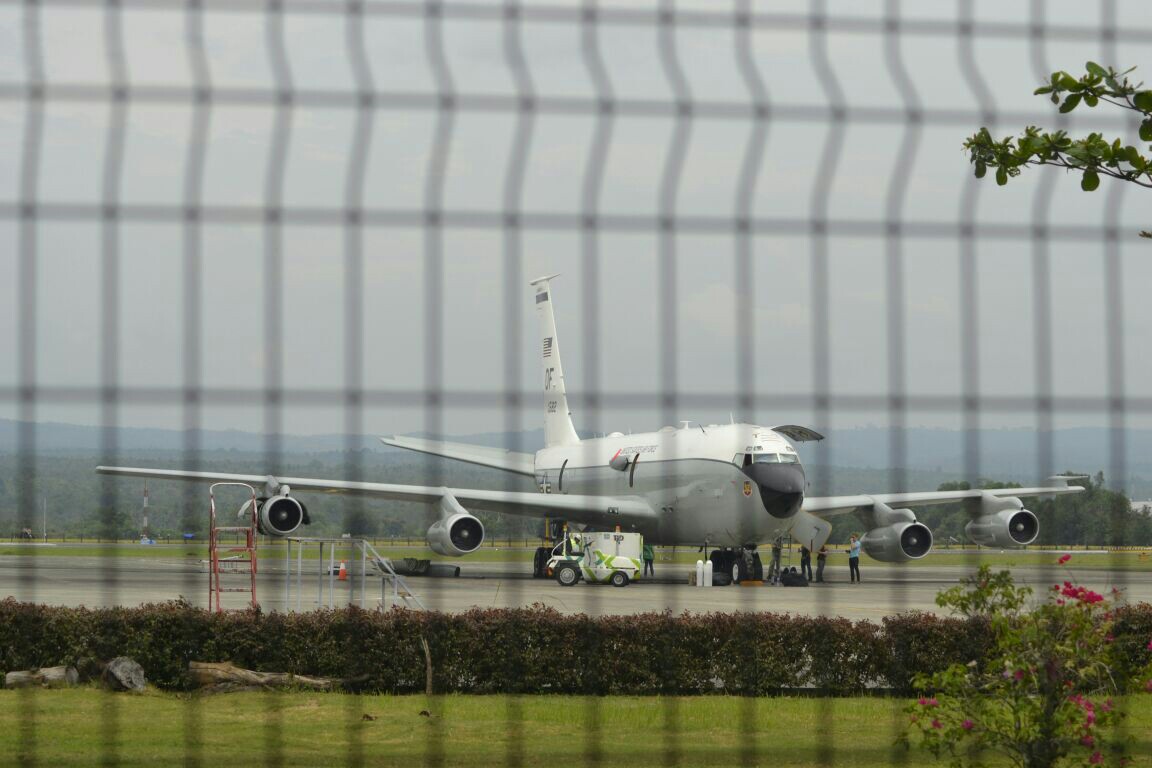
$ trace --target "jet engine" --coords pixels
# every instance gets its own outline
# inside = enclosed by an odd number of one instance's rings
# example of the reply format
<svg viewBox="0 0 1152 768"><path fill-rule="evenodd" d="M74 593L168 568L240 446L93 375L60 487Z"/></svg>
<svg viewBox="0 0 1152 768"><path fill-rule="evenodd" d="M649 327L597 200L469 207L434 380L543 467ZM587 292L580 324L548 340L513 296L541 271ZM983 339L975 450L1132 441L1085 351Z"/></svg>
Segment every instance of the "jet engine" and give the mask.
<svg viewBox="0 0 1152 768"><path fill-rule="evenodd" d="M471 553L481 545L484 539L484 529L480 520L467 513L454 515L446 520L439 520L430 527L427 534L427 542L430 549L440 555L458 557Z"/></svg>
<svg viewBox="0 0 1152 768"><path fill-rule="evenodd" d="M1031 543L1038 537L1039 523L1035 515L1029 510L1021 508L1016 510L1008 509L992 515L978 517L967 524L965 530L972 541L983 546L1001 548L1019 548Z"/></svg>
<svg viewBox="0 0 1152 768"><path fill-rule="evenodd" d="M920 559L926 556L932 548L933 536L931 530L921 522L900 522L889 525L871 529L865 535L861 543L863 549L870 557L881 562L901 562Z"/></svg>
<svg viewBox="0 0 1152 768"><path fill-rule="evenodd" d="M930 529L916 520L915 514L909 509L893 509L880 501L874 501L870 511L870 519L873 527L867 532L861 542L863 550L872 558L882 562L900 562L921 559L931 551L933 537Z"/></svg>
<svg viewBox="0 0 1152 768"><path fill-rule="evenodd" d="M997 498L985 492L981 497L980 514L967 524L965 530L970 539L979 545L1000 548L1019 548L1030 544L1038 537L1039 523L1035 514L1024 508L1021 501L1016 497Z"/></svg>
<svg viewBox="0 0 1152 768"><path fill-rule="evenodd" d="M298 500L285 494L257 499L257 526L259 533L272 536L289 536L302 525L310 524L310 520L306 507ZM248 519L251 502L246 502L239 510L238 518Z"/></svg>
<svg viewBox="0 0 1152 768"><path fill-rule="evenodd" d="M441 556L460 557L475 551L484 541L484 527L480 520L463 508L455 498L446 490L440 500L441 518L428 529L426 540L430 549Z"/></svg>

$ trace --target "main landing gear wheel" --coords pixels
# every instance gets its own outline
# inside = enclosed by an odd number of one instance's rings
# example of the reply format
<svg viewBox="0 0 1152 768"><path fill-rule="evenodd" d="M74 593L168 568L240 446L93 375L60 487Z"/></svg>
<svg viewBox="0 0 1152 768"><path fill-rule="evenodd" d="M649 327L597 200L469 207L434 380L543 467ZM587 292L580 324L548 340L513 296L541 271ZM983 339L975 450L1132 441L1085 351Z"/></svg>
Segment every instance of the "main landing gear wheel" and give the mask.
<svg viewBox="0 0 1152 768"><path fill-rule="evenodd" d="M730 571L733 584L737 584L748 579L748 569L743 557L737 553L732 562Z"/></svg>
<svg viewBox="0 0 1152 768"><path fill-rule="evenodd" d="M568 563L557 566L555 573L556 579L559 584L567 587L575 585L580 579L579 571L575 565Z"/></svg>
<svg viewBox="0 0 1152 768"><path fill-rule="evenodd" d="M621 571L615 571L610 578L610 583L615 587L622 587L627 586L629 582L629 578L627 574Z"/></svg>
<svg viewBox="0 0 1152 768"><path fill-rule="evenodd" d="M713 550L709 557L713 567L713 586L724 586L730 583L732 563L732 553L724 550Z"/></svg>

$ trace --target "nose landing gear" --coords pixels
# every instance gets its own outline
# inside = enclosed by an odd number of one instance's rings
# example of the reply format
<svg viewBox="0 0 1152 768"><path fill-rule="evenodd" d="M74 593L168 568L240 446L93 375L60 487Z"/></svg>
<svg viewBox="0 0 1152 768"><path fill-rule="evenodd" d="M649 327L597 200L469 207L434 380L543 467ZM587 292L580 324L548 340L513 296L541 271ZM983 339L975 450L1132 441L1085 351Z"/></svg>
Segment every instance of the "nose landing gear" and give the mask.
<svg viewBox="0 0 1152 768"><path fill-rule="evenodd" d="M749 580L762 581L764 576L763 567L759 554L756 550L756 545L747 545L743 547L716 549L711 552L709 558L713 567L713 584L719 586L737 583Z"/></svg>

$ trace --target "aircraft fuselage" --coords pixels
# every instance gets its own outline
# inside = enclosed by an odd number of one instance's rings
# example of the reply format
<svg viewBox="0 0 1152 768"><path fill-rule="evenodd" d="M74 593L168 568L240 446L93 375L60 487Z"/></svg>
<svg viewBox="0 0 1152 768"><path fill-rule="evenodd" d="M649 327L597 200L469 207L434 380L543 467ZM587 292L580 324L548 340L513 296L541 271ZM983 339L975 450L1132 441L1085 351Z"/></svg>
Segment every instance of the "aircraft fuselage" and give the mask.
<svg viewBox="0 0 1152 768"><path fill-rule="evenodd" d="M656 432L627 435L617 433L572 444L546 448L536 453L536 483L546 493L642 497L658 514L652 524L620 521L626 529L639 531L653 543L668 544L735 546L767 541L787 533L802 502L806 484L802 466L790 441L772 430L747 424L693 425L678 428L668 427ZM610 508L606 517L611 525L612 514Z"/></svg>

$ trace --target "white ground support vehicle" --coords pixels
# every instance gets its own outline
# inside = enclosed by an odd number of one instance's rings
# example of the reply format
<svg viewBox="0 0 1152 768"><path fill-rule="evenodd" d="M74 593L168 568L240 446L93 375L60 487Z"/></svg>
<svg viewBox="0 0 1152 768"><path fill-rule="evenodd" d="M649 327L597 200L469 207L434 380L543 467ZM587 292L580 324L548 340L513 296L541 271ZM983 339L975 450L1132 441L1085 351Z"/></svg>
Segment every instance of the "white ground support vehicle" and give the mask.
<svg viewBox="0 0 1152 768"><path fill-rule="evenodd" d="M610 532L584 532L570 535L554 548L546 567L546 575L554 577L561 586L573 586L582 579L589 582L608 583L621 588L642 575L643 535L636 533Z"/></svg>

